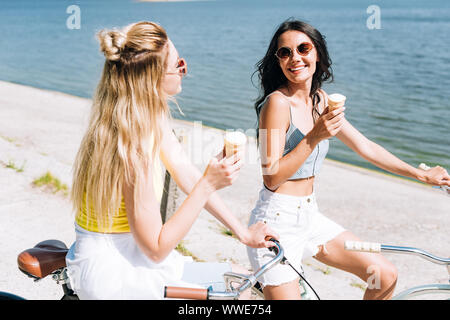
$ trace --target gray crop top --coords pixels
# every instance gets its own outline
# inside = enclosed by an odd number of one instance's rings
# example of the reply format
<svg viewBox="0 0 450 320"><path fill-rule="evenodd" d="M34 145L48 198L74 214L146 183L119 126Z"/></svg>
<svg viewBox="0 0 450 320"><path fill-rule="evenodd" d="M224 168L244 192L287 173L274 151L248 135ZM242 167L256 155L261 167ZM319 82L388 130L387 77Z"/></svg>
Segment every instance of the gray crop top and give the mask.
<svg viewBox="0 0 450 320"><path fill-rule="evenodd" d="M314 176L319 173L323 162L329 149L329 143L328 139L324 139L315 148L310 155L298 170L289 178L286 180L292 180L304 178L308 178ZM284 150L282 155L284 156L293 150L300 142L305 136L292 122L292 107L289 102L290 116L290 124L288 129L286 133ZM272 94L269 94L263 104L267 101L267 98Z"/></svg>

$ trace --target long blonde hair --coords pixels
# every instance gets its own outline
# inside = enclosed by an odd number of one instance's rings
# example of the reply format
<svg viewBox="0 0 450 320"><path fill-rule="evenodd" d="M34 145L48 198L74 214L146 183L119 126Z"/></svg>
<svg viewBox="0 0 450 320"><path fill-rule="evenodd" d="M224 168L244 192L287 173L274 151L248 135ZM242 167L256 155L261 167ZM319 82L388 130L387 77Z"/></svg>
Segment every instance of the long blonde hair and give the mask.
<svg viewBox="0 0 450 320"><path fill-rule="evenodd" d="M111 224L113 215L117 213L121 205L124 183L134 186L135 205L139 187L146 176L149 161L153 161L158 151L162 134L159 119L169 115L168 98L162 90L162 83L166 70L168 37L163 27L151 22L138 22L119 30L102 30L97 35L100 42L100 47L106 58L101 78L94 97L88 128L83 138L74 164L73 183L71 194L75 213L79 213L86 199L88 215L92 205L99 225Z"/></svg>

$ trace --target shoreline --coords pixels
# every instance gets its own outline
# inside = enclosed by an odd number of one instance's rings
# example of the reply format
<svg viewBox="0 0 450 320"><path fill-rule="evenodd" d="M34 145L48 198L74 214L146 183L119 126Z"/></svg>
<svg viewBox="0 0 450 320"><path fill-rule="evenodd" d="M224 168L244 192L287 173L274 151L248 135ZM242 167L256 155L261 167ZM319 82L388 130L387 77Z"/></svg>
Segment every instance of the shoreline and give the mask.
<svg viewBox="0 0 450 320"><path fill-rule="evenodd" d="M0 81L0 183L4 186L0 193L0 213L2 229L0 254L3 258L0 262L0 290L9 292L31 299L57 299L61 297L60 288L48 277L36 283L26 277L17 268L16 260L18 253L46 239L58 239L70 246L75 239L72 207L68 197L61 192L53 192L33 186L33 182L48 170L64 184L71 186L72 165L88 120L90 100L60 92ZM382 242L387 244L419 247L438 256L448 256L450 237L449 197L424 185L342 162L326 159L315 183L314 190L322 213L365 241ZM204 261L233 262L249 267L245 246L225 232L223 226L204 209L183 241L183 246L196 257ZM303 262L306 275L323 299L361 299L365 285L359 278L334 268L326 266L311 258ZM249 163L244 165L236 182L231 187L217 191L224 202L243 224L247 225L250 211L254 208L262 182L259 163ZM397 266L400 275L396 291L424 283L449 283L447 270L416 257L389 255L388 259ZM224 130L203 126L203 130L211 139L213 148L222 147ZM191 121L174 119L175 129L192 130L193 126ZM247 150L253 156L257 154L256 143L250 139ZM186 196L180 193L176 199L175 208L179 207ZM207 163L202 163L197 165L201 170ZM200 152L194 145L194 156Z"/></svg>
<svg viewBox="0 0 450 320"><path fill-rule="evenodd" d="M334 159L326 157L326 161L330 161L335 163L349 166L351 168L370 171L370 172L387 176L399 179L403 181L411 182L427 187L431 187L419 181L415 180L411 178L407 178L390 173L381 169L373 168L369 168L353 163ZM71 94L60 91L48 89L44 89L39 87L31 86L20 83L9 81L0 80L0 86L3 84L11 84L42 91L51 94L61 95L70 98L74 98L83 100L91 104L92 99ZM192 120L177 118L173 117L173 120L187 125L192 126L196 120ZM222 133L228 130L236 130L234 129L223 129L208 125L203 124L201 120L203 128L215 130ZM251 140L256 141L256 137L250 136L246 137ZM150 3L155 1L148 0ZM0 139L2 138L0 130ZM147 0L143 0L145 3ZM191 1L189 0L183 0L186 1ZM155 2L160 2L158 0ZM172 0L177 1L179 0ZM160 1L165 2L167 1Z"/></svg>

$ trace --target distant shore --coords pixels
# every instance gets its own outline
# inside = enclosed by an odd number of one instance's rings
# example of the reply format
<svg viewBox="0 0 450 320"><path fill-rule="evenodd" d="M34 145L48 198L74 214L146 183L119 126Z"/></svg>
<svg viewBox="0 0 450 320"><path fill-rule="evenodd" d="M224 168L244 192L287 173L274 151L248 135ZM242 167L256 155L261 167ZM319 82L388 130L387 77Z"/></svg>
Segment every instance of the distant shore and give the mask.
<svg viewBox="0 0 450 320"><path fill-rule="evenodd" d="M366 170L398 179L405 180L410 182L419 184L424 185L424 184L418 181L400 176L395 175L377 168L372 168L361 166L357 164L340 160L330 158L326 157L327 161L331 161L340 164L347 165L353 167L357 169ZM76 98L81 99L90 103L90 99L70 94L64 92L45 89L40 88L13 82L7 82L0 80L0 86L2 83L7 84L11 84L25 87L26 88L31 88L44 91L51 93L55 93L59 95L65 95ZM144 2L155 2L178 1L197 1L195 0L137 0ZM188 125L192 125L195 120L181 119L175 119L177 122L184 123ZM223 129L203 124L202 122L202 127L220 131L224 131ZM256 143L256 137L248 137L251 139Z"/></svg>
<svg viewBox="0 0 450 320"><path fill-rule="evenodd" d="M134 0L137 2L184 2L201 1L213 1L211 0Z"/></svg>

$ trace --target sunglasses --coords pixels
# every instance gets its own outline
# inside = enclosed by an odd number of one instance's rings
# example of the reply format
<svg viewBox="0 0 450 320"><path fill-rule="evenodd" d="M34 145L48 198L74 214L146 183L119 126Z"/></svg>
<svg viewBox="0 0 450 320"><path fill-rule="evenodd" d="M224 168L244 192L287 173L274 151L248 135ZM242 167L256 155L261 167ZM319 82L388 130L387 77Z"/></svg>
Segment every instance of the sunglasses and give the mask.
<svg viewBox="0 0 450 320"><path fill-rule="evenodd" d="M303 56L307 56L313 48L313 44L312 44L308 42L304 42L297 46L296 49L299 55ZM285 59L290 58L294 55L293 54L292 50L288 47L281 47L276 51L275 56L280 59Z"/></svg>
<svg viewBox="0 0 450 320"><path fill-rule="evenodd" d="M179 58L177 64L176 69L178 70L175 72L169 72L166 74L174 74L178 75L179 74L183 76L187 74L187 63L185 59L183 58Z"/></svg>

